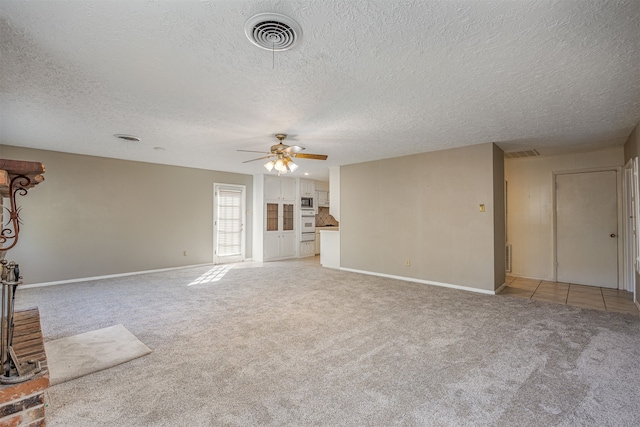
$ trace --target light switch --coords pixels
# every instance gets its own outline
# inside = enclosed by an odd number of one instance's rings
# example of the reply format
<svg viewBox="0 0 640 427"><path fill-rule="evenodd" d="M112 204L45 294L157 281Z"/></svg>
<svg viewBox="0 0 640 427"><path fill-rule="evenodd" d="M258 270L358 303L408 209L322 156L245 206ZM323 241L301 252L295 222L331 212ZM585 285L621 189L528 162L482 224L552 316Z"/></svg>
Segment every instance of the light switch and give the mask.
<svg viewBox="0 0 640 427"><path fill-rule="evenodd" d="M485 212L485 206L484 204L480 204L479 207L479 211L481 212Z"/></svg>

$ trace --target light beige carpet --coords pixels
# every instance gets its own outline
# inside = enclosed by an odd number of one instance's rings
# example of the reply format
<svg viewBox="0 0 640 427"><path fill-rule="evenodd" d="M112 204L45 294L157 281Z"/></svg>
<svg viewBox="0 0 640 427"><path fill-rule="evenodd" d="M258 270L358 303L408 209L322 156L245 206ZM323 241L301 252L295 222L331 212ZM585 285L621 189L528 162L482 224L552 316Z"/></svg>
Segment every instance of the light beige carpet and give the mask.
<svg viewBox="0 0 640 427"><path fill-rule="evenodd" d="M18 289L16 308L39 307L44 337L56 339L120 322L153 350L153 354L48 389L47 427L162 427L405 426L531 426L640 426L640 317L515 298L492 296L319 267L318 257L297 260L236 265L223 276L212 277L213 266L207 266L30 289Z"/></svg>
<svg viewBox="0 0 640 427"><path fill-rule="evenodd" d="M54 385L77 378L118 365L150 353L150 349L126 329L121 323L113 326L46 342L45 346L50 374L50 384Z"/></svg>

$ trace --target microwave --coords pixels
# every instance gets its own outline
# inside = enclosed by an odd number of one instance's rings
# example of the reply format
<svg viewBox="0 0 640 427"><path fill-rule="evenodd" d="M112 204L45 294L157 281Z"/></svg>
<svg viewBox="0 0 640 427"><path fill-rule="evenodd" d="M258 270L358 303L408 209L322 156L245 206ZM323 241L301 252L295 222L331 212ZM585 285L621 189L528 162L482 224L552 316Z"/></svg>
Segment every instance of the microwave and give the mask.
<svg viewBox="0 0 640 427"><path fill-rule="evenodd" d="M313 209L314 207L314 199L311 197L302 197L301 200L301 209Z"/></svg>

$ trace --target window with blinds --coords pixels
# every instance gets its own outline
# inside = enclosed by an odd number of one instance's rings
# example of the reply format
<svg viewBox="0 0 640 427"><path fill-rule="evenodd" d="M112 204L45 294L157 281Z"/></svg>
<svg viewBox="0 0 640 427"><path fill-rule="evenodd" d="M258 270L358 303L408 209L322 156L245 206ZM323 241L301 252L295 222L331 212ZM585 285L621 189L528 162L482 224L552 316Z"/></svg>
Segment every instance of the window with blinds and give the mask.
<svg viewBox="0 0 640 427"><path fill-rule="evenodd" d="M218 195L217 242L217 256L223 256L240 255L242 250L242 191L233 189L222 188L218 190Z"/></svg>

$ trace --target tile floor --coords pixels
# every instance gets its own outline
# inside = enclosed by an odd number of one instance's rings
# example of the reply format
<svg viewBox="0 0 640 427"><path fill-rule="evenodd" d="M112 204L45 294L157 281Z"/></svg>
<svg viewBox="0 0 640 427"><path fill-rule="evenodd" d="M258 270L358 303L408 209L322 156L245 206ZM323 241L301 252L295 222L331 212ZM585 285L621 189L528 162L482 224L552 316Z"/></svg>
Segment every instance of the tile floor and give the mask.
<svg viewBox="0 0 640 427"><path fill-rule="evenodd" d="M562 283L508 276L506 280L507 285L500 294L553 303L570 305L576 307L631 314L640 316L640 312L633 302L633 293L619 290L589 286Z"/></svg>

